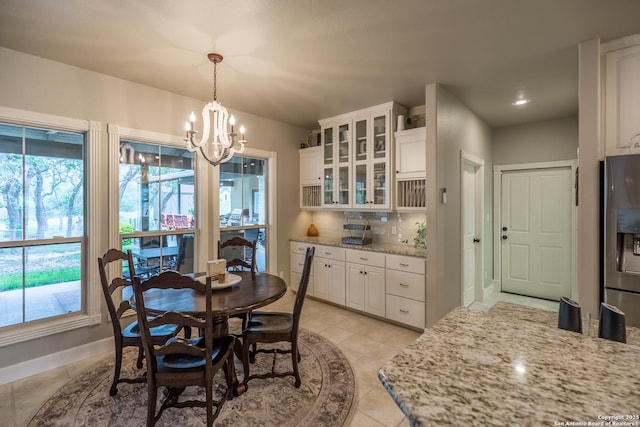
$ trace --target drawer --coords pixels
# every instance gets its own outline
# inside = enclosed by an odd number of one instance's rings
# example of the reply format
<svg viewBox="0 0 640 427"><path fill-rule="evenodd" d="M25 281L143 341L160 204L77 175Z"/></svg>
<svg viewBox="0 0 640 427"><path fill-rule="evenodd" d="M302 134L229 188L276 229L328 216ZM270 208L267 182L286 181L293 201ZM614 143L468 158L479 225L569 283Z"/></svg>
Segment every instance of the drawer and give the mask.
<svg viewBox="0 0 640 427"><path fill-rule="evenodd" d="M305 258L305 254L291 253L290 254L290 271L299 272L297 273L302 273L304 265ZM312 265L311 270L312 272L313 270L313 263Z"/></svg>
<svg viewBox="0 0 640 427"><path fill-rule="evenodd" d="M425 276L421 274L411 273L394 270L386 270L386 293L423 302L425 301Z"/></svg>
<svg viewBox="0 0 640 427"><path fill-rule="evenodd" d="M403 271L420 274L425 274L425 259L417 257L411 257L396 255L386 255L386 268L396 270Z"/></svg>
<svg viewBox="0 0 640 427"><path fill-rule="evenodd" d="M316 245L315 256L317 258L323 258L335 260L340 261L345 261L345 253L346 249L342 248L334 247L330 246Z"/></svg>
<svg viewBox="0 0 640 427"><path fill-rule="evenodd" d="M290 242L290 252L297 253L301 254L303 257L306 253L306 249L309 247L313 247L313 244L302 242Z"/></svg>
<svg viewBox="0 0 640 427"><path fill-rule="evenodd" d="M362 264L374 266L383 268L385 264L385 254L368 251L346 249L346 261L352 263Z"/></svg>
<svg viewBox="0 0 640 427"><path fill-rule="evenodd" d="M424 329L425 325L425 303L392 295L386 295L386 318L401 323L419 328Z"/></svg>

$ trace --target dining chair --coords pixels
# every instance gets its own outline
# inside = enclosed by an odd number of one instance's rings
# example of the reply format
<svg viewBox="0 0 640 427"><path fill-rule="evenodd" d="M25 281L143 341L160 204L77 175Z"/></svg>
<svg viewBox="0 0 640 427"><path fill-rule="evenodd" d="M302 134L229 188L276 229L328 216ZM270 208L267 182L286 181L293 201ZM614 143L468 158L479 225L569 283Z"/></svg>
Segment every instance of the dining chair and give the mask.
<svg viewBox="0 0 640 427"><path fill-rule="evenodd" d="M223 242L218 241L218 257L223 258L227 260L226 266L228 271L241 271L246 269L250 271L254 274L258 271L256 261L256 254L257 240L249 241L239 236L236 236ZM230 317L242 319L242 330L247 326L248 313L233 314ZM247 256L247 248L249 251L249 260Z"/></svg>
<svg viewBox="0 0 640 427"><path fill-rule="evenodd" d="M115 356L114 378L110 390L110 395L117 395L117 384L122 383L137 383L146 381L144 377L134 378L120 378L123 351L123 347L138 347L138 354L136 366L140 369L142 365L144 353L137 320L123 327L121 320L124 313L132 308L128 300L122 300L116 309L113 295L116 290L131 286L132 281L122 277L115 277L110 283L107 277L107 264L118 261L128 262L129 275L130 279L136 274L131 251L123 252L117 249L109 249L103 256L98 258L98 265L102 288L109 313L114 334ZM152 329L152 338L158 342L164 342L178 333L181 329L179 325L174 324ZM185 335L190 337L190 329L185 329Z"/></svg>
<svg viewBox="0 0 640 427"><path fill-rule="evenodd" d="M206 408L208 426L212 426L226 400L232 399L234 388L237 382L234 365L234 351L235 337L230 336L214 339L213 326L211 277L206 277L206 284L175 271L166 271L145 281L135 275L133 285L138 318L147 364L147 385L148 391L147 414L147 427L155 425L166 408L202 407ZM143 293L153 289L161 290L172 289L192 289L197 292L204 292L206 301L204 318L199 318L176 311L170 311L152 318L145 305ZM203 336L195 338L172 337L164 343L158 344L151 335L151 329L173 324L179 324L204 331ZM226 392L218 399L214 401L213 390L213 380L216 373L223 367L226 381ZM197 386L205 388L205 399L180 400L180 394L188 386ZM159 409L156 413L158 388L168 387Z"/></svg>
<svg viewBox="0 0 640 427"><path fill-rule="evenodd" d="M291 376L295 376L295 387L299 389L301 382L298 367L300 356L298 345L298 332L301 313L308 285L315 249L314 247L308 247L306 253L302 274L292 313L270 312L254 312L250 313L247 324L242 333L242 359L244 375L243 384L244 390L248 388L248 381L257 378L267 378ZM269 353L274 354L274 358L279 354L291 354L292 360L292 371L284 372L275 372L275 359L270 372L250 375L250 362L254 363L256 353ZM291 342L291 350L271 349L258 349L256 343L275 343L278 342Z"/></svg>
<svg viewBox="0 0 640 427"><path fill-rule="evenodd" d="M232 238L223 242L218 241L218 257L223 258L227 260L227 270L231 271L246 270L245 269L254 273L257 272L256 255L257 240L250 241L238 236ZM247 249L249 253L247 255Z"/></svg>

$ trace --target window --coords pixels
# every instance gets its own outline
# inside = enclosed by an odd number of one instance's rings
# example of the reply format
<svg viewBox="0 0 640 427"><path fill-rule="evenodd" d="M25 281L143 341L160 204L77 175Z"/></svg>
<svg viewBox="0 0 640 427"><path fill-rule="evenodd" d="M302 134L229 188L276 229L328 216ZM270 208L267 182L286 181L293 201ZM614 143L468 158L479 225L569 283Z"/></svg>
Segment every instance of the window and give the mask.
<svg viewBox="0 0 640 427"><path fill-rule="evenodd" d="M250 241L257 240L256 263L259 271L265 271L267 267L267 195L265 189L267 174L267 160L259 158L235 156L228 162L220 165L219 219L220 223L220 240L225 241L235 236L240 236Z"/></svg>
<svg viewBox="0 0 640 427"><path fill-rule="evenodd" d="M2 267L0 274L0 327L22 324L38 320L86 312L87 290L82 279L86 276L84 250L86 234L85 225L85 192L86 132L72 132L50 127L44 128L0 123L0 255Z"/></svg>
<svg viewBox="0 0 640 427"><path fill-rule="evenodd" d="M133 252L136 274L146 277L168 269L177 270L183 273L194 273L194 247L196 215L195 208L195 192L194 155L183 148L136 141L120 138L118 195L119 217L119 226L122 248ZM123 268L125 276L129 275L126 264Z"/></svg>

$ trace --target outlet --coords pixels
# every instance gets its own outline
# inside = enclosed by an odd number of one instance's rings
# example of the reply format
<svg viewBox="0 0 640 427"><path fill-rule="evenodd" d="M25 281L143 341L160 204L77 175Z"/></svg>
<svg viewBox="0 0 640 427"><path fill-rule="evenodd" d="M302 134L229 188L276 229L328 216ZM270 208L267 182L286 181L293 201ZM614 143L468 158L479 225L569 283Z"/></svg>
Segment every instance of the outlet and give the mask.
<svg viewBox="0 0 640 427"><path fill-rule="evenodd" d="M396 226L392 226L391 229L391 233L392 235L396 235L397 234L397 230Z"/></svg>

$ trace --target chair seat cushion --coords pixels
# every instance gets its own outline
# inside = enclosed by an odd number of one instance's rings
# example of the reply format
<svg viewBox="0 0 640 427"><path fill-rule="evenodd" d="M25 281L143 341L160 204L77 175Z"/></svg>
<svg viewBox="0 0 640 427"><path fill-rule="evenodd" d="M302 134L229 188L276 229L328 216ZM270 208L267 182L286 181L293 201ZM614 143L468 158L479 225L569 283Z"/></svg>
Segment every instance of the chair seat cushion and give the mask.
<svg viewBox="0 0 640 427"><path fill-rule="evenodd" d="M205 367L205 358L186 354L170 354L158 358L158 365L172 370L181 369L192 369ZM227 350L233 343L234 337L228 336L218 340L214 340L212 354L212 361L215 364L223 357ZM204 337L200 337L188 339L173 337L168 340L167 345L175 341L179 341L202 348L206 345Z"/></svg>
<svg viewBox="0 0 640 427"><path fill-rule="evenodd" d="M150 329L151 337L169 336L175 333L180 327L179 325L168 324L155 327ZM122 335L125 337L130 337L134 338L136 337L140 338L140 329L137 321L134 321L122 330Z"/></svg>
<svg viewBox="0 0 640 427"><path fill-rule="evenodd" d="M293 327L293 315L288 313L268 312L252 312L248 321L247 326L245 329L246 332L254 332L258 333L265 332L285 332Z"/></svg>

